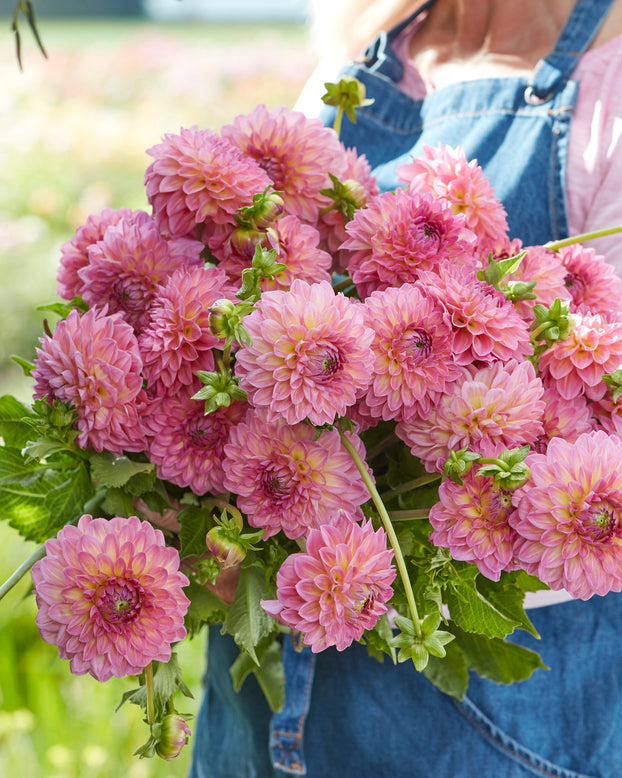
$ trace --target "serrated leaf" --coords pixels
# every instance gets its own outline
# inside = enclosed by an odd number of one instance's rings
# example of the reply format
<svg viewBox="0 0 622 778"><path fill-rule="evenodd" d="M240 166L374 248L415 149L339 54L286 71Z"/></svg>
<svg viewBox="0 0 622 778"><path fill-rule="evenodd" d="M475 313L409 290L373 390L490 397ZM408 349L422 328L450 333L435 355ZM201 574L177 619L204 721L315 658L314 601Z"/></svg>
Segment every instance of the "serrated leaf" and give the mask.
<svg viewBox="0 0 622 778"><path fill-rule="evenodd" d="M0 449L0 486L14 482L24 482L29 478L46 471L48 467L32 460L26 460L22 455L20 450L3 445Z"/></svg>
<svg viewBox="0 0 622 778"><path fill-rule="evenodd" d="M520 623L497 609L478 589L474 581L478 574L471 566L466 566L459 570L458 578L453 580L445 595L445 601L453 621L461 628L466 631L480 634L492 638L503 638L512 632Z"/></svg>
<svg viewBox="0 0 622 778"><path fill-rule="evenodd" d="M376 623L373 629L365 632L364 636L367 642L367 647L368 653L379 661L383 663L385 654L388 654L395 665L397 661L396 649L389 644L393 637L393 632L388 618L385 613Z"/></svg>
<svg viewBox="0 0 622 778"><path fill-rule="evenodd" d="M529 678L537 668L548 669L537 653L509 641L504 641L496 638L490 639L483 636L464 632L458 628L452 627L456 640L464 655L467 665L480 675L498 683L507 684Z"/></svg>
<svg viewBox="0 0 622 778"><path fill-rule="evenodd" d="M50 528L55 530L83 514L85 503L94 495L95 491L92 481L87 471L86 466L82 464L72 472L64 471L66 480L48 492L45 501L50 517Z"/></svg>
<svg viewBox="0 0 622 778"><path fill-rule="evenodd" d="M125 456L118 456L107 452L93 453L90 459L93 476L103 485L110 487L122 487L135 475L139 473L149 473L154 470L155 466L151 463L145 462L137 462Z"/></svg>
<svg viewBox="0 0 622 778"><path fill-rule="evenodd" d="M193 506L186 508L179 514L178 519L181 525L180 536L180 556L183 558L187 556L200 556L206 552L206 534L214 525L211 515L209 510Z"/></svg>
<svg viewBox="0 0 622 778"><path fill-rule="evenodd" d="M515 623L518 627L534 635L534 637L539 638L539 634L529 619L523 607L524 594L524 590L512 585L501 587L488 579L482 578L478 583L478 588L482 593L486 600L492 604L498 612L511 622Z"/></svg>
<svg viewBox="0 0 622 778"><path fill-rule="evenodd" d="M27 416L32 416L31 410L25 406L15 398L9 395L5 395L0 398L0 434L6 446L20 449L25 445L32 433L31 426L23 422L23 418Z"/></svg>
<svg viewBox="0 0 622 778"><path fill-rule="evenodd" d="M239 691L244 681L250 673L254 674L261 688L272 711L277 712L282 709L285 699L285 678L282 660L282 647L278 640L273 637L262 642L256 652L259 662L258 667L249 654L242 651L236 659L230 669L235 691Z"/></svg>
<svg viewBox="0 0 622 778"><path fill-rule="evenodd" d="M242 568L234 600L230 608L229 613L222 627L222 632L232 635L237 645L243 649L259 664L255 650L260 641L272 632L275 627L274 621L261 606L261 602L268 594L264 569L258 564L253 564Z"/></svg>
<svg viewBox="0 0 622 778"><path fill-rule="evenodd" d="M469 681L467 665L462 651L455 641L446 646L446 655L442 659L431 655L428 664L424 670L424 675L442 691L461 700L466 693Z"/></svg>
<svg viewBox="0 0 622 778"><path fill-rule="evenodd" d="M127 517L136 514L133 502L132 496L120 488L107 488L103 506L106 513L111 516Z"/></svg>
<svg viewBox="0 0 622 778"><path fill-rule="evenodd" d="M215 593L205 587L192 581L188 586L184 588L184 592L190 601L187 617L188 621L192 622L195 626L206 622L210 623L223 622L226 618L228 607ZM198 630L194 629L193 634Z"/></svg>

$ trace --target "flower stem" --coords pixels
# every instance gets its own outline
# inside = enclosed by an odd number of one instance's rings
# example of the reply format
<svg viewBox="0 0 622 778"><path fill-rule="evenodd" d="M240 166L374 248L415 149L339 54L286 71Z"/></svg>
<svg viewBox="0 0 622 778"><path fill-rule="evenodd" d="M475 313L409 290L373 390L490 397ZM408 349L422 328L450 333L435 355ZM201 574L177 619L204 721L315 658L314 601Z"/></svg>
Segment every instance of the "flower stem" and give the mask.
<svg viewBox="0 0 622 778"><path fill-rule="evenodd" d="M396 496L416 489L423 486L433 483L441 478L441 474L438 473L434 474L429 474L401 484L390 491L384 492L381 496L384 501L391 499Z"/></svg>
<svg viewBox="0 0 622 778"><path fill-rule="evenodd" d="M389 515L392 521L399 521L422 520L428 519L429 515L429 509L410 509L412 510L390 511Z"/></svg>
<svg viewBox="0 0 622 778"><path fill-rule="evenodd" d="M414 627L417 637L422 638L421 621L419 617L412 587L408 573L405 560L389 515L370 475L365 464L352 444L340 428L339 433L344 447L352 458L367 488L379 514L393 550L396 562L404 588Z"/></svg>
<svg viewBox="0 0 622 778"><path fill-rule="evenodd" d="M340 136L342 122L344 110L342 105L339 105L337 111L334 123L333 128L337 134L337 136Z"/></svg>
<svg viewBox="0 0 622 778"><path fill-rule="evenodd" d="M343 292L350 288L354 286L354 283L350 277L345 278L333 285L333 290L336 295L340 292Z"/></svg>
<svg viewBox="0 0 622 778"><path fill-rule="evenodd" d="M34 564L45 556L45 546L41 546L17 568L9 578L0 587L0 600L28 573Z"/></svg>
<svg viewBox="0 0 622 778"><path fill-rule="evenodd" d="M581 234L557 241L553 241L545 244L545 247L551 250L556 251L567 246L601 237L603 237L617 233L622 232L622 224L614 227L606 228Z"/></svg>
<svg viewBox="0 0 622 778"><path fill-rule="evenodd" d="M144 672L145 674L145 683L147 699L147 722L151 730L155 722L155 696L154 685L153 664L151 661L145 668Z"/></svg>

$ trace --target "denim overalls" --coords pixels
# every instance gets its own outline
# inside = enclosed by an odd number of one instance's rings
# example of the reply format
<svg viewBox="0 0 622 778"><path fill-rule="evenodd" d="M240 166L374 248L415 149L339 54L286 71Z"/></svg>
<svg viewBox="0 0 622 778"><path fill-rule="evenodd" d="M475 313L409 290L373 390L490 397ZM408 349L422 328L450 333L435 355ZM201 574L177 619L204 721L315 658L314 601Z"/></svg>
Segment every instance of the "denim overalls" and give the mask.
<svg viewBox="0 0 622 778"><path fill-rule="evenodd" d="M523 778L540 775L561 778L622 778L622 640L618 619L622 614L620 595L614 594L584 602L574 601L529 611L541 641L521 631L511 639L540 653L549 670L537 670L529 680L506 687L472 675L467 696L461 703L439 691L408 663L394 667L388 658L381 664L357 644L341 653L332 648L314 656L308 648L297 653L289 636L282 641L287 693L284 710L272 716L254 677L247 678L239 694L234 693L228 668L239 653L231 639L210 628L205 698L194 728L194 761L190 778L264 778L305 774L311 778ZM383 190L396 187L395 168L420 152L423 144L462 146L468 158L477 158L507 209L511 237L520 237L526 246L568 236L564 190L569 127L578 84L569 80L580 54L589 46L613 0L579 0L553 52L536 68L531 81L518 78L486 79L450 85L416 102L397 89L403 67L390 49L392 40L412 19L372 43L363 65L352 65L344 70L363 81L374 104L359 111L356 126L344 119L342 140L366 154ZM325 109L323 119L330 125L333 109Z"/></svg>

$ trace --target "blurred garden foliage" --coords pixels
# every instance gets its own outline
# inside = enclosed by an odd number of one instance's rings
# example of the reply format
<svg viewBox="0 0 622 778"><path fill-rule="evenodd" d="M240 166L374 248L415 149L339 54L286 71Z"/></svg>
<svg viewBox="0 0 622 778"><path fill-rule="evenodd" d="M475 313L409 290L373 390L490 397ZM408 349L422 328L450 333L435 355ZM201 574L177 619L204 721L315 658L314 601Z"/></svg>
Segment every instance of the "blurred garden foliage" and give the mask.
<svg viewBox="0 0 622 778"><path fill-rule="evenodd" d="M216 129L261 101L272 107L292 104L314 65L303 25L251 26L100 21L83 22L43 20L38 24L49 58L45 61L25 27L22 32L23 73L18 70L8 16L0 36L0 241L0 394L12 393L28 402L31 385L10 358L13 353L32 361L44 316L35 305L56 300L55 279L61 245L89 215L107 207L147 208L142 181L149 159L144 150L160 141L162 134L194 125ZM0 604L0 776L16 775L25 778L165 778L186 775L190 749L175 763L138 759L130 755L147 737L139 710L129 704L114 712L123 692L133 687L131 678L100 684L89 677L72 677L67 663L57 657L56 648L43 643L38 636L27 579ZM178 700L180 712L196 713L199 705L204 643L202 637L182 646L184 666L194 671L186 680L195 695L195 701ZM34 549L0 521L0 576L2 580Z"/></svg>

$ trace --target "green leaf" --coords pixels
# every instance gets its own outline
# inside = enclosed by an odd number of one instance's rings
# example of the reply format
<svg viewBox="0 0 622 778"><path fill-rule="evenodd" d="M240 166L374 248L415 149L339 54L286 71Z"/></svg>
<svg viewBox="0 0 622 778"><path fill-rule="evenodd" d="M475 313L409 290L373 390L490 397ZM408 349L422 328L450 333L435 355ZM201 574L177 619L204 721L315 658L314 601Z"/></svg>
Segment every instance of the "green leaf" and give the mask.
<svg viewBox="0 0 622 778"><path fill-rule="evenodd" d="M206 534L214 525L210 510L205 509L193 506L186 508L179 514L178 519L181 525L180 538L181 547L179 555L183 558L189 556L200 556L206 552Z"/></svg>
<svg viewBox="0 0 622 778"><path fill-rule="evenodd" d="M222 623L227 617L228 607L214 592L192 581L188 586L184 588L184 592L191 602L185 620L186 627L191 637L195 635L204 623Z"/></svg>
<svg viewBox="0 0 622 778"><path fill-rule="evenodd" d="M478 580L478 589L492 606L509 621L514 623L519 627L531 633L534 637L539 638L538 633L525 612L523 605L525 590L512 584L506 585L501 588L500 585L503 581L496 583L482 577Z"/></svg>
<svg viewBox="0 0 622 778"><path fill-rule="evenodd" d="M383 662L385 653L390 656L395 665L397 661L395 648L389 644L393 637L393 633L387 616L385 613L376 623L373 629L365 632L364 636L367 642L367 647L368 653L379 661Z"/></svg>
<svg viewBox="0 0 622 778"><path fill-rule="evenodd" d="M153 471L155 467L152 463L146 462L137 462L130 459L126 456L118 456L109 452L93 453L90 459L93 476L102 484L109 487L119 487L123 486L135 475L139 473L149 473Z"/></svg>
<svg viewBox="0 0 622 778"><path fill-rule="evenodd" d="M502 638L511 633L522 622L511 617L510 613L506 609L502 612L480 592L476 585L475 580L478 575L477 569L470 565L457 568L458 574L457 579L453 579L447 590L445 598L452 620L461 628L466 631L481 634L491 638Z"/></svg>
<svg viewBox="0 0 622 778"><path fill-rule="evenodd" d="M5 395L0 398L0 435L3 439L6 446L17 448L22 448L27 442L32 433L31 427L22 420L27 416L32 416L31 410L20 402L15 398L9 395Z"/></svg>
<svg viewBox="0 0 622 778"><path fill-rule="evenodd" d="M452 625L452 631L456 637L456 642L463 652L467 665L480 675L498 683L507 684L529 678L537 668L548 669L536 652L513 643L494 638L490 639L483 636L465 632Z"/></svg>
<svg viewBox="0 0 622 778"><path fill-rule="evenodd" d="M26 460L22 455L21 451L15 448L5 446L0 448L0 487L5 484L15 482L23 482L32 477L44 472L48 469L46 465L41 464L32 460Z"/></svg>
<svg viewBox="0 0 622 778"><path fill-rule="evenodd" d="M127 517L136 514L133 502L132 496L120 488L109 487L106 491L106 495L103 504L104 509L107 514L111 516Z"/></svg>
<svg viewBox="0 0 622 778"><path fill-rule="evenodd" d="M47 495L45 501L50 517L50 528L58 529L67 523L81 516L84 512L84 505L95 493L94 487L85 465L82 464L72 472L64 471L66 480L58 486L50 490Z"/></svg>
<svg viewBox="0 0 622 778"><path fill-rule="evenodd" d="M462 700L466 693L469 681L467 665L462 651L455 641L446 646L446 657L440 658L430 655L428 663L423 672L427 678L445 693Z"/></svg>
<svg viewBox="0 0 622 778"><path fill-rule="evenodd" d="M259 666L259 662L255 650L260 641L275 629L275 622L266 612L261 605L261 601L269 594L264 570L260 564L252 564L242 568L236 591L235 599L230 608L229 613L222 627L222 632L231 634L237 644L249 654Z"/></svg>
<svg viewBox="0 0 622 778"><path fill-rule="evenodd" d="M230 669L235 691L239 691L244 681L250 673L254 674L261 688L272 711L277 712L281 710L285 700L285 679L283 665L281 658L282 651L280 643L276 637L272 637L263 641L257 648L256 654L259 661L258 667L248 653L242 651L234 662Z"/></svg>

